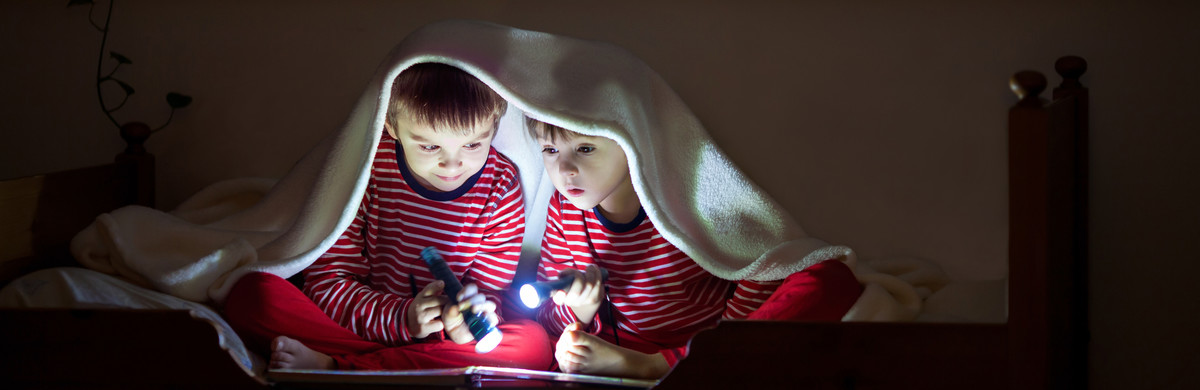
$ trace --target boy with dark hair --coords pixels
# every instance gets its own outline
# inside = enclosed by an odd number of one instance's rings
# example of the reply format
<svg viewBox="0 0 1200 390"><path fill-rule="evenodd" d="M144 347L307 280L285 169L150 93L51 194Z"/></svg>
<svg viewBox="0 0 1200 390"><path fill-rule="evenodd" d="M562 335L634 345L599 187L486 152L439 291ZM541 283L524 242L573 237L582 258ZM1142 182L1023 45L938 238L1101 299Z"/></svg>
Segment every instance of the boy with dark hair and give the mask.
<svg viewBox="0 0 1200 390"><path fill-rule="evenodd" d="M279 277L262 272L241 278L231 291L225 309L229 322L251 346L269 347L271 368L410 369L488 365L543 369L550 365L549 339L535 322L521 320L500 324L505 339L491 353L477 354L460 310L471 310L494 324L499 323L499 292L508 288L516 271L524 225L524 206L515 164L490 146L507 103L487 85L455 66L425 62L403 70L393 83L385 127L374 160L367 189L355 219L332 247L304 271L303 293ZM462 304L453 306L441 293L445 283L436 280L419 256L423 248L435 247L465 287L457 298Z"/></svg>

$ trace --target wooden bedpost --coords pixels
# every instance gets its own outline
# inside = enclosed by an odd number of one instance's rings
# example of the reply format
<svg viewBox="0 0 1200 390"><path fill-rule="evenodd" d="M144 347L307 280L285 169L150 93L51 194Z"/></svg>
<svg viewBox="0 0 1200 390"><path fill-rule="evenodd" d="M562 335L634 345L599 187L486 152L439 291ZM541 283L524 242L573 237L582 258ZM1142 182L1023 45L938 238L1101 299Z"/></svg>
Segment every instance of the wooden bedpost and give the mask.
<svg viewBox="0 0 1200 390"><path fill-rule="evenodd" d="M1088 89L1081 84L1080 77L1087 71L1087 63L1083 58L1076 56L1066 56L1056 60L1055 70L1063 79L1060 85L1052 91L1055 101L1070 100L1075 101L1074 126L1066 128L1073 131L1072 137L1074 150L1071 196L1073 207L1070 218L1072 223L1071 231L1073 235L1072 255L1065 259L1068 263L1071 284L1068 288L1069 299L1068 330L1069 371L1074 377L1069 380L1078 388L1088 388L1088 360L1090 333L1088 305L1089 299L1088 277L1089 245L1089 231L1090 227L1088 215L1089 193L1089 131L1090 103Z"/></svg>
<svg viewBox="0 0 1200 390"><path fill-rule="evenodd" d="M1020 99L1009 113L1010 250L1009 277L1009 331L1012 389L1037 389L1086 388L1087 371L1086 200L1086 127L1087 106L1086 91L1077 80L1087 65L1080 57L1065 57L1059 60L1058 69L1065 79L1055 91L1055 100L1047 104L1039 96L1047 87L1045 76L1033 71L1022 71L1013 76L1009 84Z"/></svg>

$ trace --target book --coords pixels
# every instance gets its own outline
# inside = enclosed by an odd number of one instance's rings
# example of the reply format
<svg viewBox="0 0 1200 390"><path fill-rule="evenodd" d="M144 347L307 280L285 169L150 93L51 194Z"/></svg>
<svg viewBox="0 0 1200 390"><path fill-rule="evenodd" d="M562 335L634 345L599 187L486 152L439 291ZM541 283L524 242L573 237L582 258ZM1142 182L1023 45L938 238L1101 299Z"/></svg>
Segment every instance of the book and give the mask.
<svg viewBox="0 0 1200 390"><path fill-rule="evenodd" d="M266 376L271 383L331 383L391 385L464 386L503 385L508 382L515 384L538 382L549 384L601 385L606 387L647 389L658 384L657 380L636 379L511 368L480 366L469 366L460 368L404 370L330 370L274 369L267 371Z"/></svg>

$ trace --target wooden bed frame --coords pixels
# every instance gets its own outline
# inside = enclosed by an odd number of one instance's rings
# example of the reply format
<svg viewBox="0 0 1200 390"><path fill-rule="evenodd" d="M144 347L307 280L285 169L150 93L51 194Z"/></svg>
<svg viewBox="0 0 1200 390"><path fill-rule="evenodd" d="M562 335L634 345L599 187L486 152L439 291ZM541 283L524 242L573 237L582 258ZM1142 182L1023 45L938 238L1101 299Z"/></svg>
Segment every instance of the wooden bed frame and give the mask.
<svg viewBox="0 0 1200 390"><path fill-rule="evenodd" d="M98 215L126 205L155 206L155 158L143 147L148 135L132 134L122 129L122 135L128 146L109 164L0 181L0 287L18 276L43 268L77 265L69 251L69 244L74 235L92 223Z"/></svg>
<svg viewBox="0 0 1200 390"><path fill-rule="evenodd" d="M911 323L828 323L728 321L698 335L691 343L691 354L656 386L665 389L706 388L789 388L1058 389L1087 387L1087 167L1088 91L1078 82L1087 65L1080 57L1062 57L1054 66L1063 79L1048 105L1040 96L1048 84L1038 72L1025 71L1015 74L1010 82L1020 101L1009 111L1009 258L1008 323L1001 324ZM238 368L229 355L217 347L217 334L211 326L191 318L186 311L154 310L110 310L0 309L0 380L6 387L163 388L264 388ZM45 176L37 191L15 183L29 178L0 182L0 194L7 208L11 198L36 199L27 254L0 258L0 284L33 269L71 263L65 249L70 237L98 214L124 204L153 205L153 158L136 143L109 166ZM82 209L53 211L51 203L112 198ZM61 183L93 183L89 188L56 190ZM588 385L550 382L541 385L582 388ZM305 383L278 383L277 388L305 388ZM94 194L70 200L62 194ZM369 387L378 385L342 384L333 387Z"/></svg>
<svg viewBox="0 0 1200 390"><path fill-rule="evenodd" d="M659 388L817 388L844 389L869 388L974 389L1064 389L1087 388L1088 315L1087 310L1087 179L1088 91L1078 80L1086 70L1086 62L1077 56L1061 57L1054 66L1064 80L1053 92L1053 100L1048 104L1039 97L1048 85L1045 77L1035 71L1021 71L1009 81L1020 100L1009 112L1009 252L1008 323L1001 324L904 323L805 323L728 321L693 338L690 356L661 382Z"/></svg>

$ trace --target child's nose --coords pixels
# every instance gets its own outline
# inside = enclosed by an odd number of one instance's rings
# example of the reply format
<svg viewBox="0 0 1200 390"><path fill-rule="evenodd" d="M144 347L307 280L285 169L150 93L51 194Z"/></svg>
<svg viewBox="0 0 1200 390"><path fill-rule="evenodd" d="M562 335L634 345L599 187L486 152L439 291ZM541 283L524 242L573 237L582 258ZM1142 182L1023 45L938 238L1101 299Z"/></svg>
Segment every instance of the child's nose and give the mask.
<svg viewBox="0 0 1200 390"><path fill-rule="evenodd" d="M445 168L454 168L461 167L463 163L462 159L457 154L449 153L444 153L442 157L439 162L439 166Z"/></svg>
<svg viewBox="0 0 1200 390"><path fill-rule="evenodd" d="M559 174L566 176L575 176L578 172L577 168L570 159L563 159L559 161Z"/></svg>

